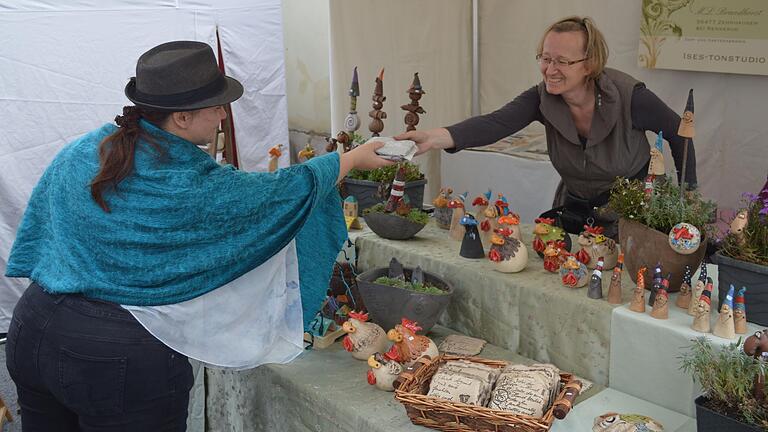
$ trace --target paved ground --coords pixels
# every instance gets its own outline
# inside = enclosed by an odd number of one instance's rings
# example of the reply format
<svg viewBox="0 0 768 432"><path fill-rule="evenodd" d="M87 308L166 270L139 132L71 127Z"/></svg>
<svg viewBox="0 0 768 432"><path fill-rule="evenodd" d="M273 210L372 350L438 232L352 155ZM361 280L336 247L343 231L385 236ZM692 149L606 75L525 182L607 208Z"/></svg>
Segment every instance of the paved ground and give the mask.
<svg viewBox="0 0 768 432"><path fill-rule="evenodd" d="M11 411L14 421L4 425L2 432L21 432L21 424L16 395L16 390L14 385L8 374L6 366L6 360L5 345L3 342L0 346L0 394Z"/></svg>

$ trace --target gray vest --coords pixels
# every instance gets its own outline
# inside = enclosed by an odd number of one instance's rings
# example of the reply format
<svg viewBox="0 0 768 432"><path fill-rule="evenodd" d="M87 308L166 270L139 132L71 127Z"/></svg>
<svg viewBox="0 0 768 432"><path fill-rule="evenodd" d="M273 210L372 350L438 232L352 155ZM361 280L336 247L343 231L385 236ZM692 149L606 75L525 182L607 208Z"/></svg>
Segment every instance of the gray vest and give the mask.
<svg viewBox="0 0 768 432"><path fill-rule="evenodd" d="M582 147L575 124L567 105L561 96L547 93L543 82L538 85L541 111L545 128L549 156L554 167L561 176L566 189L572 194L583 199L591 199L608 190L617 176L629 177L639 172L650 159L650 147L644 131L632 128L631 100L634 87L641 82L620 71L606 68L596 82L596 104L589 136L585 148Z"/></svg>

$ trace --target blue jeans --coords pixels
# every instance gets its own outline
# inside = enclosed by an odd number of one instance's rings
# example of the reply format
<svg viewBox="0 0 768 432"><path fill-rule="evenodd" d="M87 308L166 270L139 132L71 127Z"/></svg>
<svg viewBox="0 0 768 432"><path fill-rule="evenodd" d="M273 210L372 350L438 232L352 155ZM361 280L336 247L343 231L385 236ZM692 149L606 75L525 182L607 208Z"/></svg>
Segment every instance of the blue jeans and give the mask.
<svg viewBox="0 0 768 432"><path fill-rule="evenodd" d="M191 366L187 358L164 345L139 324L128 311L115 304L86 298L80 295L54 295L47 293L36 283L32 283L17 304L11 322L6 346L7 368L17 388L23 431L67 431L185 431L189 395L194 379Z"/></svg>

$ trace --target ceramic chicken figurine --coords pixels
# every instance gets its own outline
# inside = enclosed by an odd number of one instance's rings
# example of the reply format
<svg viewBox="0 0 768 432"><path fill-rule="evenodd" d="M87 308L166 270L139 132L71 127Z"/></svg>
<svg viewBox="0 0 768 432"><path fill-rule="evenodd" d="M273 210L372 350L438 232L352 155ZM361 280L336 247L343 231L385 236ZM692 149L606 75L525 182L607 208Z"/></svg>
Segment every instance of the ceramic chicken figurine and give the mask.
<svg viewBox="0 0 768 432"><path fill-rule="evenodd" d="M439 355L437 347L433 341L428 337L415 334L422 329L416 323L405 318L402 318L401 324L397 324L394 329L389 330L387 334L388 338L394 343L387 355L390 358L394 359L407 367L411 365L419 358L426 355L433 359Z"/></svg>
<svg viewBox="0 0 768 432"><path fill-rule="evenodd" d="M554 225L555 221L551 218L545 218L541 217L535 219L535 225L533 230L534 238L532 246L534 251L542 258L544 249L548 241L563 241L564 247L567 252L570 252L571 248L571 241L569 235L560 227Z"/></svg>
<svg viewBox="0 0 768 432"><path fill-rule="evenodd" d="M703 291L704 291L707 279L707 270L705 262L702 261L698 278L697 282L694 286L692 293L691 301L689 306L688 313L689 315L694 316L696 315L696 310L698 306L698 301Z"/></svg>
<svg viewBox="0 0 768 432"><path fill-rule="evenodd" d="M478 230L477 225L477 220L470 213L466 213L461 219L460 223L465 229L465 233L463 237L460 249L460 256L467 258L474 259L485 258L485 254Z"/></svg>
<svg viewBox="0 0 768 432"><path fill-rule="evenodd" d="M414 76L411 86L407 92L411 101L409 104L399 107L407 112L404 118L406 126L406 131L411 131L416 129L416 126L419 122L419 114L426 114L426 111L419 105L419 101L424 94L426 94L421 85L417 71Z"/></svg>
<svg viewBox="0 0 768 432"><path fill-rule="evenodd" d="M451 218L453 211L448 205L452 198L451 195L454 191L450 188L441 188L439 194L432 202L432 203L435 208L433 214L437 226L442 229L449 229L451 225Z"/></svg>
<svg viewBox="0 0 768 432"><path fill-rule="evenodd" d="M376 77L375 84L375 88L372 97L373 105L372 103L373 110L368 113L371 120L369 127L373 137L378 137L384 126L383 120L387 118L386 112L382 111L383 103L387 98L383 95L383 79L384 69L382 68L378 77Z"/></svg>
<svg viewBox="0 0 768 432"><path fill-rule="evenodd" d="M747 290L746 287L742 287L738 292L734 300L734 322L735 332L738 334L747 334L747 324L745 306L744 294Z"/></svg>
<svg viewBox="0 0 768 432"><path fill-rule="evenodd" d="M278 166L278 161L282 153L283 144L279 144L274 146L269 149L269 156L270 156L268 168L268 172L273 172L277 170Z"/></svg>
<svg viewBox="0 0 768 432"><path fill-rule="evenodd" d="M466 192L448 202L448 206L452 211L452 216L449 231L449 236L455 240L460 241L463 239L465 231L464 227L460 223L460 222L465 213L465 205L464 205L467 194Z"/></svg>
<svg viewBox="0 0 768 432"><path fill-rule="evenodd" d="M376 352L385 352L388 344L387 340L387 336L383 329L378 325L368 321L368 314L354 312L350 312L350 317L342 326L343 330L347 333L343 340L343 347L350 352L355 359L362 360L366 360Z"/></svg>
<svg viewBox="0 0 768 432"><path fill-rule="evenodd" d="M513 273L521 271L526 267L528 258L527 249L523 243L514 237L511 229L503 225L502 227L497 229L491 240L491 244L489 254L489 258L494 264L494 269L500 272L507 273Z"/></svg>
<svg viewBox="0 0 768 432"><path fill-rule="evenodd" d="M654 268L654 272L650 292L648 303L649 306L653 306L655 299L656 294L658 290L661 286L663 277L662 268L662 264L658 261L657 264Z"/></svg>
<svg viewBox="0 0 768 432"><path fill-rule="evenodd" d="M513 212L510 212L505 215L501 216L497 219L499 226L503 226L510 229L513 237L522 242L523 241L522 234L520 228L520 218L518 214Z"/></svg>
<svg viewBox="0 0 768 432"><path fill-rule="evenodd" d="M710 318L711 302L712 282L712 278L707 278L707 283L699 299L695 310L696 314L693 323L691 327L692 329L703 333L707 333L711 331Z"/></svg>
<svg viewBox="0 0 768 432"><path fill-rule="evenodd" d="M572 288L579 288L585 286L589 280L589 274L585 265L577 260L574 256L569 254L566 260L562 265L560 269L560 274L563 285Z"/></svg>
<svg viewBox="0 0 768 432"><path fill-rule="evenodd" d="M307 144L304 149L298 152L298 156L300 160L308 161L308 160L312 159L315 155L315 151L313 147L308 143Z"/></svg>
<svg viewBox="0 0 768 432"><path fill-rule="evenodd" d="M663 432L664 429L662 424L650 417L637 414L629 414L607 413L595 418L592 431L595 432Z"/></svg>
<svg viewBox="0 0 768 432"><path fill-rule="evenodd" d="M734 286L730 284L730 287L721 306L720 312L714 326L712 331L715 336L721 337L727 339L731 339L735 338L735 330L733 310Z"/></svg>
<svg viewBox="0 0 768 432"><path fill-rule="evenodd" d="M596 299L602 299L602 275L604 258L602 256L597 259L597 264L593 272L589 282L588 292L587 293L589 298Z"/></svg>
<svg viewBox="0 0 768 432"><path fill-rule="evenodd" d="M655 318L660 319L668 319L668 304L669 296L668 292L669 280L672 274L668 274L667 276L662 279L661 285L658 289L655 298L650 315Z"/></svg>
<svg viewBox="0 0 768 432"><path fill-rule="evenodd" d="M557 273L560 269L562 265L566 260L568 253L565 249L564 241L548 241L543 252L544 257L544 269L553 273Z"/></svg>
<svg viewBox="0 0 768 432"><path fill-rule="evenodd" d="M692 295L692 289L691 284L692 274L690 265L686 264L684 269L683 280L681 284L678 296L676 300L676 306L683 309L688 310L691 301Z"/></svg>
<svg viewBox="0 0 768 432"><path fill-rule="evenodd" d="M744 236L744 229L746 228L748 221L748 210L740 210L736 215L732 221L730 225L730 233L735 236L739 245L744 245L745 241Z"/></svg>
<svg viewBox="0 0 768 432"><path fill-rule="evenodd" d="M478 220L482 222L481 216L490 203L490 199L493 192L489 189L487 192L474 198L472 205L474 207L475 213L477 216Z"/></svg>
<svg viewBox="0 0 768 432"><path fill-rule="evenodd" d="M604 269L609 270L615 267L618 257L618 249L615 241L603 235L605 228L598 226L594 227L585 225L584 230L579 236L577 242L581 248L576 254L577 259L586 265L590 269L594 269L596 265L595 257L604 257Z"/></svg>
<svg viewBox="0 0 768 432"><path fill-rule="evenodd" d="M613 271L609 288L607 300L609 304L622 304L622 288L621 277L623 269L624 255L622 252L618 256L616 265L613 269Z"/></svg>
<svg viewBox="0 0 768 432"><path fill-rule="evenodd" d="M646 269L646 267L641 267L637 272L637 284L633 292L633 297L629 307L630 310L640 313L645 313L645 281L644 277Z"/></svg>
<svg viewBox="0 0 768 432"><path fill-rule="evenodd" d="M377 388L386 391L394 391L394 382L403 371L403 366L394 359L388 357L387 354L382 355L378 352L368 358L367 362L370 368L367 374L367 380L370 385L373 385Z"/></svg>

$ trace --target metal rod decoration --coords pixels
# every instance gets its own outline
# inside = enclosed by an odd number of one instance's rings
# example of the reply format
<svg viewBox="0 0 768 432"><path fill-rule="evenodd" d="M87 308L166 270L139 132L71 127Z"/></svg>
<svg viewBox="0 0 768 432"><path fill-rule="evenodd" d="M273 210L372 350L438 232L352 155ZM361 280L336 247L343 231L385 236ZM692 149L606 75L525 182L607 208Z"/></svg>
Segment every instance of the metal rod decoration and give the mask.
<svg viewBox="0 0 768 432"><path fill-rule="evenodd" d="M358 78L357 67L355 67L353 73L353 79L349 90L350 102L350 110L344 121L345 129L350 135L354 132L357 131L360 126L360 119L356 112L357 98L360 94Z"/></svg>
<svg viewBox="0 0 768 432"><path fill-rule="evenodd" d="M686 181L686 177L687 159L689 140L695 136L694 119L694 106L693 89L690 88L684 113L682 117L678 131L678 135L685 138L684 143L683 160L680 183L680 199L681 203L684 203L684 196Z"/></svg>

